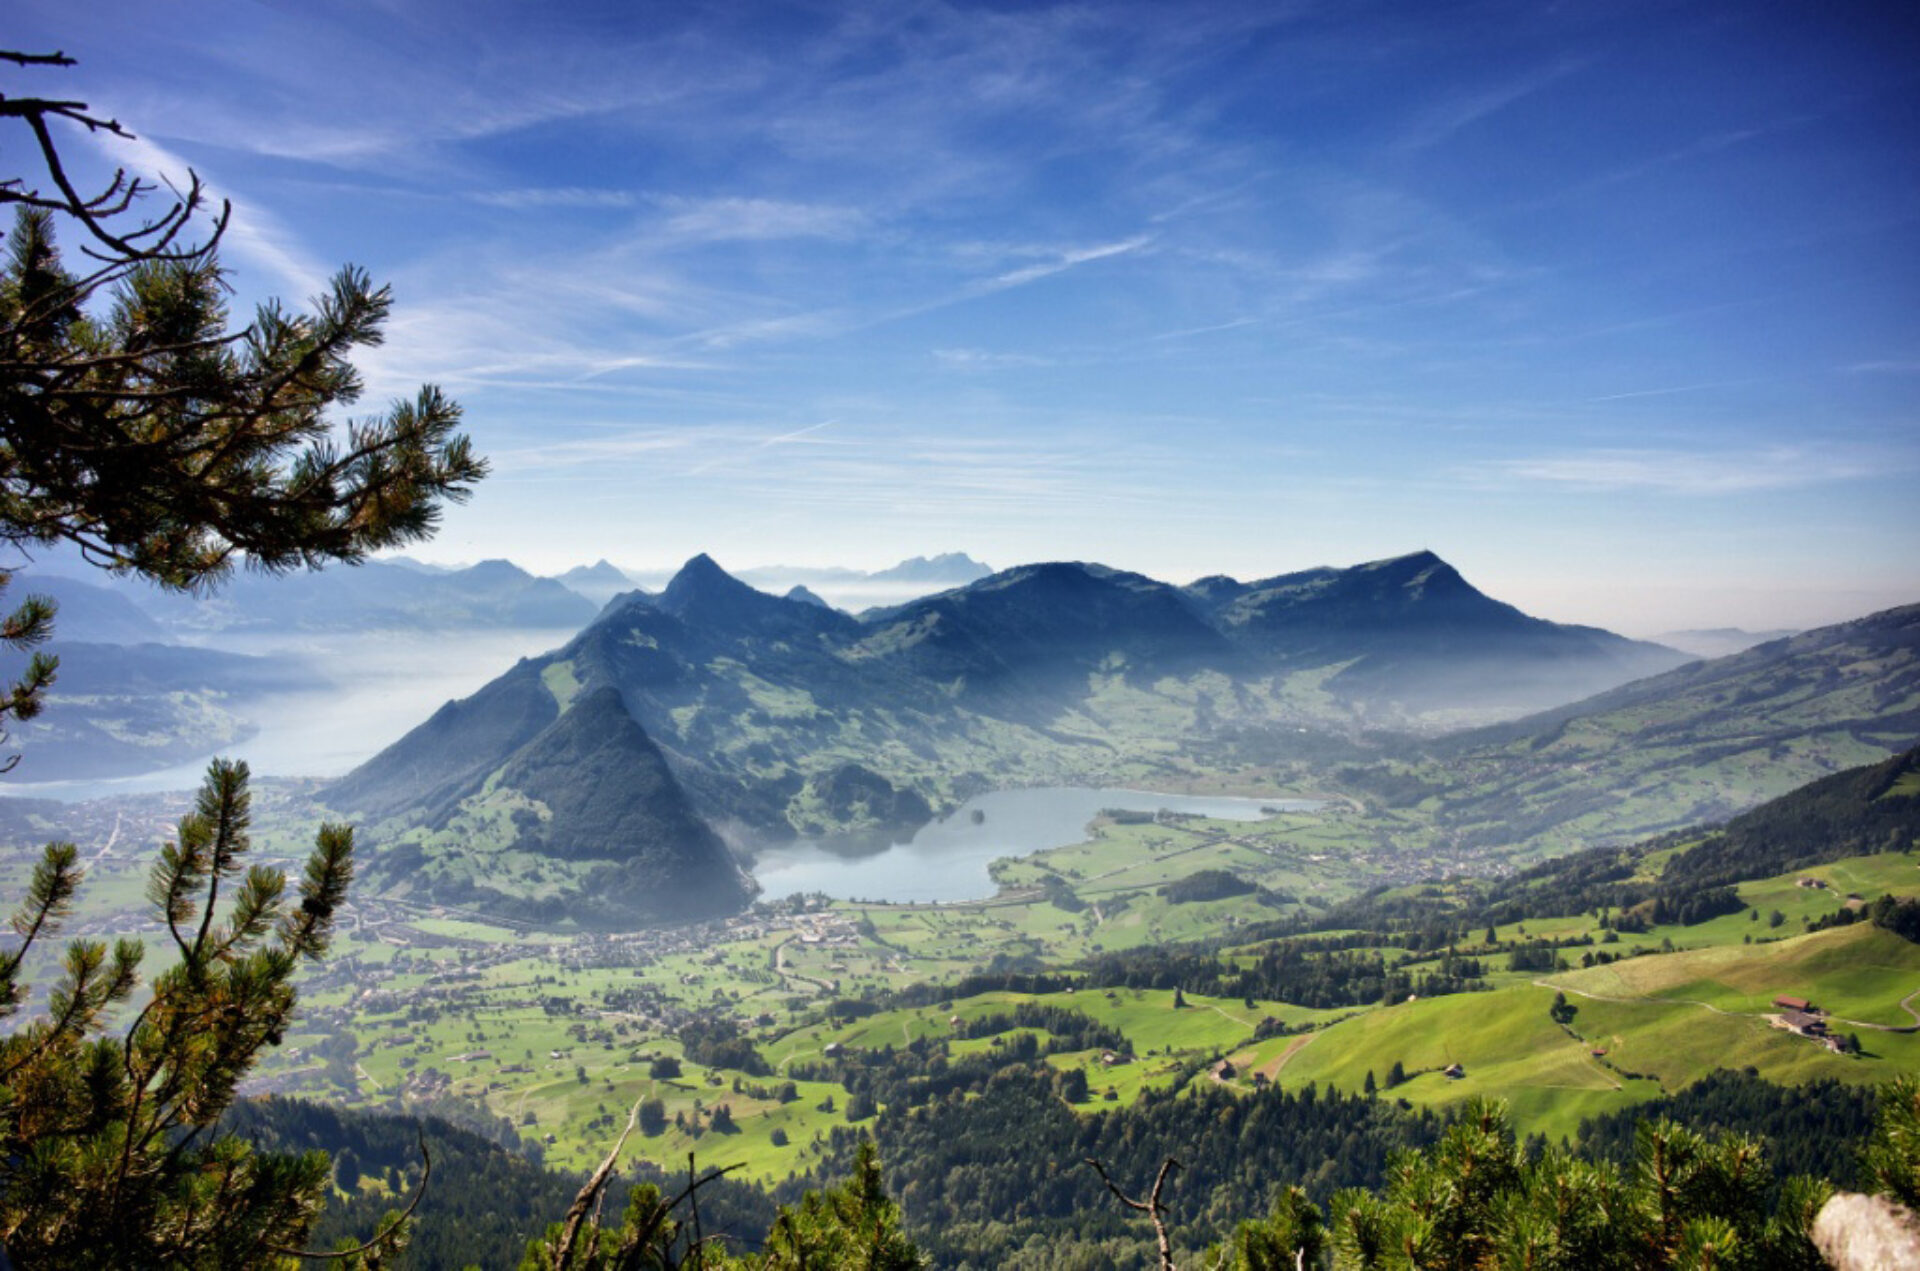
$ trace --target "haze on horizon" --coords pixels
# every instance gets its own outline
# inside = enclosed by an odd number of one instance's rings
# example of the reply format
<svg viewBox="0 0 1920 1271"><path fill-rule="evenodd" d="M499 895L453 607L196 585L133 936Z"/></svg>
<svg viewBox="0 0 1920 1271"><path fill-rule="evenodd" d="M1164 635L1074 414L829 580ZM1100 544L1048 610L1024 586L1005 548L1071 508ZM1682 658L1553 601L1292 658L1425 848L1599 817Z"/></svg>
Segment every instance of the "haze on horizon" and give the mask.
<svg viewBox="0 0 1920 1271"><path fill-rule="evenodd" d="M1916 20L1885 6L1419 4L741 5L718 9L406 0L349 8L215 0L189 7L23 0L12 10L11 45L79 57L76 70L9 73L35 91L87 100L141 137L87 147L81 168L203 174L236 208L226 247L240 313L270 294L298 303L347 260L395 286L387 346L365 360L371 404L433 380L456 395L496 473L417 556L442 562L502 556L547 574L594 560L664 570L703 550L733 569L773 564L880 568L912 555L962 549L999 567L1051 558L1094 560L1176 582L1221 571L1248 578L1434 549L1483 591L1542 616L1647 635L1684 627L1817 625L1920 599L1920 426Z"/></svg>

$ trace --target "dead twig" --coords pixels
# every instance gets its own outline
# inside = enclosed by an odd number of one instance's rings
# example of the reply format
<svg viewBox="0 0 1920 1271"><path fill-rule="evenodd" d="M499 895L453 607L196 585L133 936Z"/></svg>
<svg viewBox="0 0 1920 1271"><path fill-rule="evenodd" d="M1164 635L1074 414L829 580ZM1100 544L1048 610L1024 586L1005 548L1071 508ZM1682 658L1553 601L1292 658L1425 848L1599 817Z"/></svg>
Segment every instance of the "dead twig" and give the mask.
<svg viewBox="0 0 1920 1271"><path fill-rule="evenodd" d="M1127 1207L1147 1213L1151 1220L1156 1234L1160 1271L1176 1271L1171 1249L1170 1238L1164 1217L1166 1210L1161 1198L1164 1185L1169 1177L1183 1168L1175 1158L1168 1157L1162 1163L1146 1201L1142 1201L1128 1195L1111 1179L1102 1162L1088 1157L1085 1162L1096 1171L1110 1192Z"/></svg>

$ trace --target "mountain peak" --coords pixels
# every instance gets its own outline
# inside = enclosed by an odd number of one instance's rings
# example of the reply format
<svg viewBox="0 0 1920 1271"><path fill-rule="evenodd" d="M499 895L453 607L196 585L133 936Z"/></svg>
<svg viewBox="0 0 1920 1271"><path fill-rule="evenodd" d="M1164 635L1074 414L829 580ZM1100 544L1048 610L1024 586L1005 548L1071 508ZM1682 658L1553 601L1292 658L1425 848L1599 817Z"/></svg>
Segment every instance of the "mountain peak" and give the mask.
<svg viewBox="0 0 1920 1271"><path fill-rule="evenodd" d="M669 582L662 594L668 597L730 585L737 588L750 589L726 571L706 553L700 553L687 561Z"/></svg>
<svg viewBox="0 0 1920 1271"><path fill-rule="evenodd" d="M658 607L685 620L697 612L709 619L725 614L731 618L756 608L754 601L773 600L729 574L708 555L701 553L687 561L669 582L657 599Z"/></svg>
<svg viewBox="0 0 1920 1271"><path fill-rule="evenodd" d="M571 580L598 580L627 582L626 575L603 557L590 566L575 566L558 576L562 581Z"/></svg>
<svg viewBox="0 0 1920 1271"><path fill-rule="evenodd" d="M854 623L852 619L828 607L792 597L783 598L765 593L732 576L704 553L689 560L654 601L655 607L685 622L735 634L818 634L835 627Z"/></svg>
<svg viewBox="0 0 1920 1271"><path fill-rule="evenodd" d="M1380 560L1356 567L1356 572L1373 575L1396 585L1431 594L1478 590L1471 587L1453 566L1431 550L1422 549L1407 555Z"/></svg>
<svg viewBox="0 0 1920 1271"><path fill-rule="evenodd" d="M511 561L503 558L494 558L481 561L462 571L469 579L476 580L498 581L511 580L516 581L531 580L533 576Z"/></svg>
<svg viewBox="0 0 1920 1271"><path fill-rule="evenodd" d="M889 581L967 583L990 575L993 571L986 565L972 558L964 552L947 552L931 557L917 556L904 560L889 568L869 574L871 579Z"/></svg>
<svg viewBox="0 0 1920 1271"><path fill-rule="evenodd" d="M785 593L784 599L812 605L822 608L833 608L828 602L803 584L796 584Z"/></svg>
<svg viewBox="0 0 1920 1271"><path fill-rule="evenodd" d="M1451 568L1442 558L1429 549L1423 549L1396 557L1385 558L1372 563L1372 567L1389 569L1399 572L1420 572L1437 566Z"/></svg>

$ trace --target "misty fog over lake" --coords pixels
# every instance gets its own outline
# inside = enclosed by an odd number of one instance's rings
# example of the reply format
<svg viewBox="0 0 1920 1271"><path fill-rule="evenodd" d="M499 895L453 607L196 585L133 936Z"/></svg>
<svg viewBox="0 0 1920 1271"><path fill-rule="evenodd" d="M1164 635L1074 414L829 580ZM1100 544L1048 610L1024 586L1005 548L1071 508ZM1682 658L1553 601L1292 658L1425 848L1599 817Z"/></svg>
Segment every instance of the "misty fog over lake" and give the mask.
<svg viewBox="0 0 1920 1271"><path fill-rule="evenodd" d="M513 665L514 661L559 647L577 633L567 629L535 628L451 633L394 631L257 636L224 635L203 642L205 647L258 656L298 658L315 668L317 685L313 690L261 698L241 708L258 730L251 737L174 766L126 778L45 782L8 780L5 794L73 800L197 787L214 754L246 760L256 777L334 777L345 773L416 727L447 701L468 696Z"/></svg>

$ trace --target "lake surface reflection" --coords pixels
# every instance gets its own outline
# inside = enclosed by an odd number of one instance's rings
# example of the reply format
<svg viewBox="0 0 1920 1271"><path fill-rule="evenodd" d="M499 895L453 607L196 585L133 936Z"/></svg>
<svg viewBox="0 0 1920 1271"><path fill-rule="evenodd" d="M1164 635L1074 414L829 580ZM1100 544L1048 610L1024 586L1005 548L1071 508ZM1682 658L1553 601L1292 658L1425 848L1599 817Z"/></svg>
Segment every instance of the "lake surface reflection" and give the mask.
<svg viewBox="0 0 1920 1271"><path fill-rule="evenodd" d="M781 898L796 892L821 892L833 897L906 902L956 901L987 897L996 891L986 868L991 861L1082 841L1086 825L1104 808L1151 812L1162 809L1231 820L1261 820L1264 809L1302 810L1320 806L1316 800L1174 795L1124 789L1036 788L995 792L970 799L944 818L921 827L909 841L877 850L853 840L802 840L761 851L752 870L767 898Z"/></svg>

